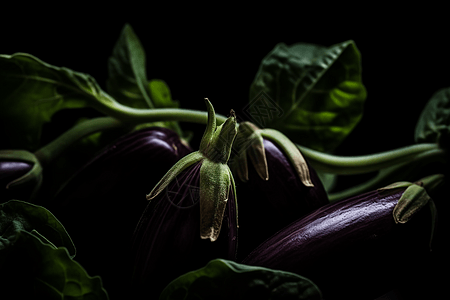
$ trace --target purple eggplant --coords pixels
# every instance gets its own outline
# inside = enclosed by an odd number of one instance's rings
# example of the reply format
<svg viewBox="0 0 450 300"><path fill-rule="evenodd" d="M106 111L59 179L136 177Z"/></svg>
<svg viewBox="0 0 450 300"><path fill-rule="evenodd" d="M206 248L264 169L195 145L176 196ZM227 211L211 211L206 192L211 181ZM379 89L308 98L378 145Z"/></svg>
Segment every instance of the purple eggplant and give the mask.
<svg viewBox="0 0 450 300"><path fill-rule="evenodd" d="M42 169L40 164L36 157L33 153L23 150L0 150L0 203L6 202L9 200L14 199L26 201L30 201L33 199L40 187L42 182Z"/></svg>
<svg viewBox="0 0 450 300"><path fill-rule="evenodd" d="M148 203L146 195L160 179L179 159L192 152L191 148L185 144L175 132L166 128L150 127L132 132L120 138L103 150L73 176L46 207L60 220L69 233L77 249L77 254L75 258L90 273L101 275L106 290L120 299L120 295L125 296L129 291L125 285L129 278L132 270L129 261L133 231Z"/></svg>
<svg viewBox="0 0 450 300"><path fill-rule="evenodd" d="M329 203L326 191L312 166L306 161L309 171L309 176L313 186L306 186L301 180L284 152L273 142L267 139L263 139L263 143L269 179L265 180L259 176L256 168L252 164L248 168L248 182L238 182L236 188L239 199L239 239L238 258L242 259L247 255L258 245L282 228L306 214L320 207Z"/></svg>
<svg viewBox="0 0 450 300"><path fill-rule="evenodd" d="M434 227L435 208L433 202L419 185L414 184L404 185L393 185L344 200L326 205L293 222L266 240L250 253L241 263L292 272L307 277L317 284L325 299L375 299L390 290L408 282L413 277L424 276L419 272L430 252L429 243Z"/></svg>
<svg viewBox="0 0 450 300"><path fill-rule="evenodd" d="M135 254L132 291L135 298L144 297L148 299L158 299L159 294L167 284L179 276L190 271L199 269L213 259L220 258L235 260L235 256L237 244L237 238L235 200L232 192L227 204L223 218L222 231L218 238L213 242L208 239L200 239L200 170L201 164L197 164L180 174L157 198L151 200L144 212L135 233L133 246Z"/></svg>
<svg viewBox="0 0 450 300"><path fill-rule="evenodd" d="M9 183L16 179L17 179L24 175L31 170L32 166L31 164L25 162L11 161L0 161L0 184L1 188L0 193L0 202L5 202L11 199L10 191L7 187Z"/></svg>
<svg viewBox="0 0 450 300"><path fill-rule="evenodd" d="M192 152L181 159L164 175L147 196L149 203L141 217L134 233L133 246L134 265L132 295L136 299L156 299L167 284L184 273L203 267L212 259L221 258L235 261L237 248L237 209L234 179L227 164L231 151L231 146L237 132L236 116L232 110L231 115L224 123L217 126L214 109L208 99L205 99L208 112L208 123L198 151Z"/></svg>

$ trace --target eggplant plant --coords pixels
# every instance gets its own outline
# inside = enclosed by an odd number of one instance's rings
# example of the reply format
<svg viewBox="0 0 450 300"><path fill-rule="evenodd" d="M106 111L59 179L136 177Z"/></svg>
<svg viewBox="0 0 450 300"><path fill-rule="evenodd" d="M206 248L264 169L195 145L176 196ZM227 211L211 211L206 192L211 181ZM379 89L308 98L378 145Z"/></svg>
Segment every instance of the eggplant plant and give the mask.
<svg viewBox="0 0 450 300"><path fill-rule="evenodd" d="M443 179L443 175L436 175L414 182L399 182L347 199L326 205L293 222L256 247L241 263L291 272L307 277L318 285L326 299L374 299L396 287L402 286L419 274L431 249L436 222L436 207L425 189L439 184Z"/></svg>
<svg viewBox="0 0 450 300"><path fill-rule="evenodd" d="M209 261L216 258L236 259L238 231L237 202L235 185L232 173L227 164L237 131L236 119L233 111L228 119L221 126L216 126L215 112L209 100L205 99L208 112L208 123L198 151L193 152L182 158L172 166L146 197L150 202L141 217L133 235L133 267L132 289L137 297L157 297L164 286L177 277L188 271L201 267Z"/></svg>
<svg viewBox="0 0 450 300"><path fill-rule="evenodd" d="M191 297L182 290L209 292L222 277L243 285L247 296L268 295L265 281L275 277L297 287L287 290L300 299L318 299L322 294L328 300L341 291L347 298L370 299L389 289L397 279L406 286L409 279L420 274L416 267L426 263L421 259L428 254L431 232L435 233L435 211L446 211L446 193L427 188L429 179L420 183L415 180L433 174L448 174L448 88L436 93L425 108L416 127L416 144L384 152L358 156L340 156L332 154L362 118L366 90L362 82L360 53L353 40L326 47L305 43L287 45L280 43L263 59L250 88L249 101L242 111L249 121L239 122L235 111L228 117L215 113L209 100L206 111L183 108L173 98L164 80L147 78L145 52L131 26L126 24L108 60L108 77L105 91L91 75L49 64L28 53L0 54L0 136L0 197L0 242L0 270L14 270L15 262L20 260L20 269L15 270L15 279L22 273L32 274L24 285L33 287L30 297L42 296L51 299L69 295L83 299L123 298L172 294ZM377 171L375 178L341 191L330 190L323 178L363 174ZM207 125L198 150L183 142L190 137L183 131L183 122ZM63 134L52 134L61 125L55 116L64 112L71 112L77 121ZM78 109L92 109L98 116L85 121ZM231 285L224 295L241 296ZM441 237L446 234L445 219L440 218ZM116 130L107 144L103 139L110 129ZM87 152L80 151L82 142L91 146ZM376 278L374 270L383 270L383 278ZM442 241L434 252L444 253ZM445 266L444 254L435 260ZM275 291L271 293L280 300L285 296ZM49 178L60 178L64 184L57 184ZM78 165L80 155L87 161ZM437 167L428 171L429 164ZM199 273L203 279L194 280ZM298 275L303 278L297 286ZM305 287L312 293L303 293Z"/></svg>
<svg viewBox="0 0 450 300"><path fill-rule="evenodd" d="M149 186L154 186L167 170L180 159L193 151L173 130L159 127L148 127L126 134L103 149L85 165L80 168L67 182L55 196L52 200L47 202L46 207L62 220L78 249L76 260L91 272L101 275L105 286L110 293L126 296L129 288L127 279L132 269L130 265L132 234L137 221L147 205L145 197Z"/></svg>
<svg viewBox="0 0 450 300"><path fill-rule="evenodd" d="M280 229L311 211L329 203L328 197L322 182L312 167L303 156L298 148L288 138L278 131L267 129L261 129L249 122L243 122L239 124L239 129L234 146L234 156L230 165L239 178L236 188L238 195L244 199L240 202L239 209L240 222L239 231L239 248L238 255L240 261L254 248ZM248 157L251 164L247 163Z"/></svg>

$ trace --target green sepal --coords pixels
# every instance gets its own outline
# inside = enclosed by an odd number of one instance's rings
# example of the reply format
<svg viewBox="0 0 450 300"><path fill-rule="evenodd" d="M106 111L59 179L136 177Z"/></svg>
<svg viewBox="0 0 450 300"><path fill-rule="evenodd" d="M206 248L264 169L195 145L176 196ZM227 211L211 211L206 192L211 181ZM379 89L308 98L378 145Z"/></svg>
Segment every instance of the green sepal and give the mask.
<svg viewBox="0 0 450 300"><path fill-rule="evenodd" d="M232 182L228 165L205 159L202 163L200 171L200 234L202 239L209 239L213 241L217 240L220 232L224 213L229 196Z"/></svg>
<svg viewBox="0 0 450 300"><path fill-rule="evenodd" d="M42 184L43 172L42 166L36 156L32 153L28 151L22 150L0 150L0 161L11 161L24 162L32 164L32 168L27 173L20 177L10 182L6 185L6 189L14 190L15 189L19 189L23 190L26 189L30 191L30 198L29 200L33 199Z"/></svg>
<svg viewBox="0 0 450 300"><path fill-rule="evenodd" d="M428 194L425 188L417 184L411 184L405 191L398 202L393 211L393 216L396 224L402 224L406 223L417 213L424 207L428 205L430 209L431 217L431 229L429 245L430 251L434 235L437 219L437 210L434 202Z"/></svg>
<svg viewBox="0 0 450 300"><path fill-rule="evenodd" d="M305 159L300 151L292 141L279 131L272 129L267 128L261 130L261 136L275 143L282 150L289 160L294 168L302 183L306 186L312 187L314 186L311 180L310 175L309 168Z"/></svg>
<svg viewBox="0 0 450 300"><path fill-rule="evenodd" d="M237 197L236 186L234 178L232 172L230 168L228 168L228 171L231 179L231 183L232 191L234 194L235 209L236 215L236 227L239 228L238 213L238 206Z"/></svg>
<svg viewBox="0 0 450 300"><path fill-rule="evenodd" d="M207 126L206 128L200 144L199 151L203 153L207 151L209 145L210 145L212 137L216 129L216 121L215 112L213 107L209 99L205 98L205 103L207 107L207 111L208 117Z"/></svg>
<svg viewBox="0 0 450 300"><path fill-rule="evenodd" d="M412 184L406 188L406 189L399 200L393 211L393 215L395 222L403 224L407 222L419 211L426 205L428 204L431 199L424 188L416 184Z"/></svg>
<svg viewBox="0 0 450 300"><path fill-rule="evenodd" d="M429 244L430 250L433 241L437 218L437 210L433 200L428 194L444 183L444 175L440 174L433 174L425 177L413 183L404 181L393 183L385 187L377 189L381 192L394 192L399 190L397 189L404 189L404 191L393 211L393 217L396 224L402 224L406 223L417 213L424 207L428 205L431 215L431 231Z"/></svg>
<svg viewBox="0 0 450 300"><path fill-rule="evenodd" d="M240 180L244 182L248 181L248 172L247 153L258 174L263 180L269 180L269 175L263 140L260 130L257 126L250 122L246 122L239 123L238 131L235 142L233 145L235 152L237 152L231 165L234 171L238 175Z"/></svg>
<svg viewBox="0 0 450 300"><path fill-rule="evenodd" d="M235 138L237 134L237 125L235 113L231 109L231 116L226 119L224 123L216 127L216 129L212 135L210 143L203 153L207 158L215 162L226 164L230 157L232 148Z"/></svg>
<svg viewBox="0 0 450 300"><path fill-rule="evenodd" d="M248 181L249 177L248 176L248 168L247 155L245 151L241 152L243 153L239 153L233 157L233 158L230 162L230 166L231 170L235 173L242 182L244 182Z"/></svg>
<svg viewBox="0 0 450 300"><path fill-rule="evenodd" d="M398 181L400 182L395 182L386 186L376 189L381 192L394 190L402 188L407 188L413 184L412 182L402 181Z"/></svg>
<svg viewBox="0 0 450 300"><path fill-rule="evenodd" d="M146 197L148 200L152 200L157 196L168 186L171 181L183 171L194 164L199 163L204 159L204 155L197 151L189 154L182 158L169 169L169 170Z"/></svg>

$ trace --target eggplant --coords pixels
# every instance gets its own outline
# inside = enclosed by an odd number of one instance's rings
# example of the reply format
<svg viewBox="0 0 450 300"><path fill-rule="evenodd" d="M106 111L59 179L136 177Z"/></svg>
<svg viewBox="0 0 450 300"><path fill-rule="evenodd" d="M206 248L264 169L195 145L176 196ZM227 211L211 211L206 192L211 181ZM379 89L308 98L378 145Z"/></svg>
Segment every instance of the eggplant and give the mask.
<svg viewBox="0 0 450 300"><path fill-rule="evenodd" d="M42 168L40 163L33 153L23 150L0 150L0 203L3 203L13 199L28 201L32 201L37 193L42 183Z"/></svg>
<svg viewBox="0 0 450 300"><path fill-rule="evenodd" d="M236 185L237 194L240 200L239 205L239 237L238 260L242 259L246 256L257 246L276 232L290 223L320 207L329 203L327 194L321 181L312 166L306 161L312 186L308 186L303 183L286 154L271 140L264 138L263 144L269 177L267 181L259 176L260 172L252 164L248 168L248 178L246 182L238 181Z"/></svg>
<svg viewBox="0 0 450 300"><path fill-rule="evenodd" d="M419 184L396 184L323 206L288 225L255 248L241 263L245 264L264 267L296 273L313 281L323 293L324 299L374 299L393 289L407 285L409 281L424 275L421 271L430 253L430 238L434 229L435 213L434 203Z"/></svg>
<svg viewBox="0 0 450 300"><path fill-rule="evenodd" d="M32 166L30 163L17 161L0 161L0 188L1 186L0 195L0 203L5 202L13 197L10 192L10 191L7 187L9 183L19 178L27 173L31 170Z"/></svg>
<svg viewBox="0 0 450 300"><path fill-rule="evenodd" d="M222 232L214 242L200 238L200 170L201 164L197 164L180 174L167 188L161 195L151 201L144 212L134 235L133 244L134 269L132 283L133 296L137 299L158 299L159 294L172 280L190 271L198 269L205 265L212 259L221 258L232 260L236 260L235 256L237 244L236 212L233 208L235 204L234 194L230 195L223 217Z"/></svg>
<svg viewBox="0 0 450 300"><path fill-rule="evenodd" d="M164 175L147 196L149 203L141 217L134 233L133 245L134 268L132 282L133 299L157 299L166 285L182 274L202 267L213 259L221 258L236 261L237 241L237 202L234 180L227 163L231 150L231 146L237 132L236 118L233 111L228 119L223 124L216 126L215 112L209 100L205 99L208 112L208 123L198 151L192 152L181 159Z"/></svg>
<svg viewBox="0 0 450 300"><path fill-rule="evenodd" d="M97 274L101 276L105 288L110 295L116 295L117 299L128 296L129 288L125 284L129 279L132 269L130 262L132 235L141 215L148 203L145 196L171 166L193 150L173 131L166 128L154 127L149 127L126 134L105 148L78 171L46 206L62 223L68 232L77 248L76 260L91 274Z"/></svg>

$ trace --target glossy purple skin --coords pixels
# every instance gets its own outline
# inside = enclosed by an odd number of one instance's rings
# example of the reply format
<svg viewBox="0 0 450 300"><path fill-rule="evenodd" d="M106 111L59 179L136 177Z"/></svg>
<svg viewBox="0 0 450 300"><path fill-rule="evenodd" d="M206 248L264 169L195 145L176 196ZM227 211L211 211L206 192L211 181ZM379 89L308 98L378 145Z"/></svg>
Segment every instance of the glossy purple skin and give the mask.
<svg viewBox="0 0 450 300"><path fill-rule="evenodd" d="M242 263L293 272L311 279L321 290L325 299L373 299L407 281L408 276L421 276L419 269L429 253L428 245L431 229L431 215L429 209L424 209L406 224L395 224L392 213L404 190L402 189L389 194L384 194L374 191L324 206L285 227L260 245L244 259Z"/></svg>
<svg viewBox="0 0 450 300"><path fill-rule="evenodd" d="M6 190L6 186L12 181L19 178L24 175L32 169L32 165L28 163L24 162L10 161L0 161L0 203L5 202L14 198L20 200L21 196L20 195L20 191L14 191L14 193L7 189Z"/></svg>
<svg viewBox="0 0 450 300"><path fill-rule="evenodd" d="M303 185L284 153L271 141L264 139L264 144L270 179L266 181L260 178L250 161L248 166L249 180L245 183L239 181L236 177L239 224L239 235L238 258L242 259L247 255L257 246L276 232L300 217L320 207L329 203L327 194L314 169L308 163L311 179L315 187L307 187Z"/></svg>
<svg viewBox="0 0 450 300"><path fill-rule="evenodd" d="M182 143L177 134L169 129L152 127L139 130L123 136L106 148L83 167L79 171L47 207L63 224L74 242L77 249L76 260L82 264L90 275L101 275L106 290L120 299L119 295L128 291L125 284L129 279L131 270L129 264L132 236L141 215L148 203L146 196L163 176L178 160L192 151L189 147Z"/></svg>
<svg viewBox="0 0 450 300"><path fill-rule="evenodd" d="M233 194L228 200L220 233L218 239L214 242L200 238L200 225L199 184L200 176L199 171L202 164L196 164L180 174L161 194L150 202L142 216L136 229L133 243L134 271L132 291L134 299L158 299L160 293L164 287L177 277L190 271L204 267L210 260L220 258L236 260L237 232L236 213L234 208L235 204Z"/></svg>

